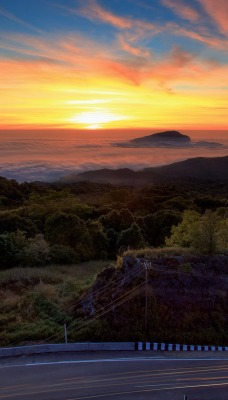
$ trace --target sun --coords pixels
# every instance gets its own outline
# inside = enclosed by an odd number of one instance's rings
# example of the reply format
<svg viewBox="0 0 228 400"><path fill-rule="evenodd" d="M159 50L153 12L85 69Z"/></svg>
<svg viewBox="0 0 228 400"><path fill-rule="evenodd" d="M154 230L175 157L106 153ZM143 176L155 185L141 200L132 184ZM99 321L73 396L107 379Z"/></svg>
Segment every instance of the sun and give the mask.
<svg viewBox="0 0 228 400"><path fill-rule="evenodd" d="M88 129L100 129L104 126L114 121L120 120L125 118L124 117L119 115L113 114L112 112L108 111L93 111L89 112L84 112L77 115L74 115L71 119L70 117L69 122L80 125L82 127Z"/></svg>

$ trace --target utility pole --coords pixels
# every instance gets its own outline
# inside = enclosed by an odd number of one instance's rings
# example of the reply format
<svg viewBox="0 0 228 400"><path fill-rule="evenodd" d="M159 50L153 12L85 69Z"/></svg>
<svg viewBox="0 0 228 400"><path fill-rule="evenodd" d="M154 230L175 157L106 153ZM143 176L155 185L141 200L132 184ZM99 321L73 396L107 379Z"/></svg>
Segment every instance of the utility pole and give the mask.
<svg viewBox="0 0 228 400"><path fill-rule="evenodd" d="M147 342L147 338L148 322L148 267L147 263L144 264L145 270L145 339Z"/></svg>
<svg viewBox="0 0 228 400"><path fill-rule="evenodd" d="M67 345L68 340L67 342L67 327L65 322L64 324L64 332L65 342Z"/></svg>

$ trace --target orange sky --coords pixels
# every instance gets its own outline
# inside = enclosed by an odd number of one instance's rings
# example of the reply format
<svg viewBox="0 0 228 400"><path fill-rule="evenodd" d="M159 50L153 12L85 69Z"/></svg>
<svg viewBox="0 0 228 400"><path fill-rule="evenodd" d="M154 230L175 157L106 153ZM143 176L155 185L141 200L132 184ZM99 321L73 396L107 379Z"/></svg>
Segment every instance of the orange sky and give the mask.
<svg viewBox="0 0 228 400"><path fill-rule="evenodd" d="M4 23L1 28L0 61L0 106L1 110L0 128L39 127L64 127L86 129L145 127L162 127L182 129L228 129L228 26L227 22L228 2L224 0L219 0L219 10L213 0L198 0L198 8L193 1L155 0L162 16L154 20L152 12L149 19L150 2L144 0L145 13L140 15L133 10L125 8L111 8L109 1L76 1L73 9L70 1L64 2L65 7L54 7L52 25L47 28L47 21L41 19L44 9L40 10L40 19L31 19L16 6L19 2L14 1L15 9L0 8L0 17ZM36 10L30 10L34 18Z"/></svg>

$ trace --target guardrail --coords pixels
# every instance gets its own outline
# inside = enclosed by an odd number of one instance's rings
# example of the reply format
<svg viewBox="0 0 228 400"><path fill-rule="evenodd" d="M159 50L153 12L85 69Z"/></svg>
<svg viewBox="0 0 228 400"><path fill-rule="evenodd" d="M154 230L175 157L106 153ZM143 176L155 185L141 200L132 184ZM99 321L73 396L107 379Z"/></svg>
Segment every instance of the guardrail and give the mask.
<svg viewBox="0 0 228 400"><path fill-rule="evenodd" d="M100 342L96 343L86 342L84 343L78 343L56 344L47 344L28 346L12 347L0 348L0 358L5 357L12 357L17 356L37 354L52 353L70 352L91 351L175 351L179 352L186 351L205 351L203 352L212 351L228 351L228 347L220 346L200 346L190 345L170 344L162 343L140 342Z"/></svg>

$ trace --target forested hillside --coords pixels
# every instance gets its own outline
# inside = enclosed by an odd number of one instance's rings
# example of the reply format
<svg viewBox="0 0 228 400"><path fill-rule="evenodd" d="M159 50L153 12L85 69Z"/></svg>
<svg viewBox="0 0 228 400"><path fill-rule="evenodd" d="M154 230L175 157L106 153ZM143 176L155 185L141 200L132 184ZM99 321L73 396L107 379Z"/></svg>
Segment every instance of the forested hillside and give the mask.
<svg viewBox="0 0 228 400"><path fill-rule="evenodd" d="M0 345L52 342L63 340L63 323L69 325L69 340L128 340L145 339L144 317L145 295L145 279L144 270L140 268L138 277L133 263L132 271L122 260L122 255L148 260L163 257L163 271L149 273L147 282L150 286L148 330L149 340L176 340L222 342L227 344L227 305L226 300L227 290L224 266L227 262L228 222L228 185L213 183L147 186L140 188L83 182L68 184L19 183L0 178L0 323L2 327ZM216 253L223 254L224 262L211 261ZM192 262L191 252L205 257ZM174 254L179 257L191 257L178 263L173 258ZM206 305L203 293L207 296L215 292ZM168 307L170 300L173 304L172 310ZM182 328L185 324L188 328L188 333ZM198 331L193 330L198 323ZM103 271L97 278L96 273ZM199 296L200 286L203 292ZM210 279L205 279L210 272ZM184 308L179 307L183 302Z"/></svg>
<svg viewBox="0 0 228 400"><path fill-rule="evenodd" d="M2 269L17 266L36 266L50 264L65 264L100 259L114 259L126 249L164 246L165 244L187 247L194 245L189 238L178 242L178 230L193 228L193 236L200 235L199 229L208 231L203 225L212 224L215 229L216 242L211 248L197 249L207 253L225 250L227 242L227 201L228 185L222 184L200 184L148 186L140 189L84 182L69 184L18 183L1 178L0 183L1 202L0 207L0 265ZM174 232L175 228L182 220L182 226ZM196 223L198 219L198 229Z"/></svg>
<svg viewBox="0 0 228 400"><path fill-rule="evenodd" d="M170 245L191 246L191 240L183 240L178 242L178 234L172 235L172 240L168 241L172 229L183 221L185 228L193 225L198 217L198 222L207 209L207 218L217 227L216 236L226 235L227 221L227 185L217 184L202 184L149 186L138 189L134 188L82 182L71 184L57 184L25 183L19 184L15 181L11 181L1 178L0 183L1 202L0 209L0 265L2 269L17 266L36 266L50 264L65 264L100 259L114 259L125 250L129 249ZM226 248L226 239L218 239L218 247ZM201 250L205 252L212 252L217 250L217 243L214 248Z"/></svg>

